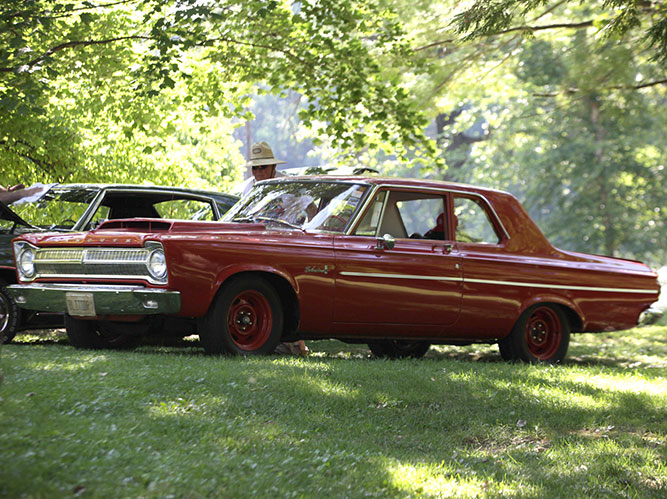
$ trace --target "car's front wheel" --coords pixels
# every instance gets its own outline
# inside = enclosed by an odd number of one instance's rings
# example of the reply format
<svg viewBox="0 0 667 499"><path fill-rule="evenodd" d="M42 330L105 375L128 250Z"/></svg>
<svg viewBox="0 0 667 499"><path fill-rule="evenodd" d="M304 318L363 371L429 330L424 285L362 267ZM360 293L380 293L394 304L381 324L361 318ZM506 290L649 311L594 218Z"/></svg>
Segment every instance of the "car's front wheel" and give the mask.
<svg viewBox="0 0 667 499"><path fill-rule="evenodd" d="M560 363L566 355L570 338L570 326L566 315L559 306L550 304L538 304L527 309L518 319L509 336L500 340L499 345L502 357L506 360L518 360L530 363L542 363L553 364Z"/></svg>
<svg viewBox="0 0 667 499"><path fill-rule="evenodd" d="M401 358L422 358L430 348L430 343L422 341L390 340L381 340L379 341L369 342L368 345L372 353L377 357L385 357L394 359Z"/></svg>
<svg viewBox="0 0 667 499"><path fill-rule="evenodd" d="M279 296L273 287L258 276L238 278L224 285L214 300L208 312L201 322L199 328L200 340L207 354L220 354L227 353L239 355L257 355L273 353L280 340L283 329L283 313Z"/></svg>
<svg viewBox="0 0 667 499"><path fill-rule="evenodd" d="M136 336L127 331L123 324L117 324L113 323L79 319L66 315L64 320L66 331L70 344L76 348L83 349L118 349L129 348L135 345Z"/></svg>
<svg viewBox="0 0 667 499"><path fill-rule="evenodd" d="M5 288L7 284L4 280L0 280L0 344L3 344L11 342L17 332L21 317L21 310L11 296L6 292Z"/></svg>

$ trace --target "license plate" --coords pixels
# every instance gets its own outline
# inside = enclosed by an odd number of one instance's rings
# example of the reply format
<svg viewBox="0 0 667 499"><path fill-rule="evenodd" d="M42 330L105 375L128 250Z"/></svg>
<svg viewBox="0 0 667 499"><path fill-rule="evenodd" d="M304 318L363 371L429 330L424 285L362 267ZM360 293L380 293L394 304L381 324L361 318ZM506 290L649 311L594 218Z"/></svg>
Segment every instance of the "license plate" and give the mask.
<svg viewBox="0 0 667 499"><path fill-rule="evenodd" d="M72 316L96 316L94 301L92 293L88 293L66 292L66 299L68 314Z"/></svg>

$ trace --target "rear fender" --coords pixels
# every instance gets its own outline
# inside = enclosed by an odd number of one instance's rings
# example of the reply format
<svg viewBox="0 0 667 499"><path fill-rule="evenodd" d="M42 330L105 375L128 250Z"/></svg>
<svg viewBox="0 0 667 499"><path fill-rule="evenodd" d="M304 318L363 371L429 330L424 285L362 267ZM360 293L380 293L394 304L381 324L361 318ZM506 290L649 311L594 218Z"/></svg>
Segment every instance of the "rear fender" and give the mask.
<svg viewBox="0 0 667 499"><path fill-rule="evenodd" d="M540 295L531 297L531 298L523 303L519 313L519 317L529 308L537 304L556 304L561 306L568 317L573 332L581 331L586 321L583 313L580 308L574 303L561 296L553 294L542 294Z"/></svg>

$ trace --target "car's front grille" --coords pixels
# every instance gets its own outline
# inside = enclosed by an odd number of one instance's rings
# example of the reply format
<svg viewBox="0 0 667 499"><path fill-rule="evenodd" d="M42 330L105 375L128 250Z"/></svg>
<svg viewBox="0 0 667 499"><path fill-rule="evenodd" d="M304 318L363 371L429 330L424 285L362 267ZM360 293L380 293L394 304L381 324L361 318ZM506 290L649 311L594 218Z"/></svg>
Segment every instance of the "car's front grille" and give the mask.
<svg viewBox="0 0 667 499"><path fill-rule="evenodd" d="M147 267L148 258L151 252L151 247L136 248L40 248L36 250L34 261L36 277L81 278L116 278L120 277L144 279L153 282Z"/></svg>

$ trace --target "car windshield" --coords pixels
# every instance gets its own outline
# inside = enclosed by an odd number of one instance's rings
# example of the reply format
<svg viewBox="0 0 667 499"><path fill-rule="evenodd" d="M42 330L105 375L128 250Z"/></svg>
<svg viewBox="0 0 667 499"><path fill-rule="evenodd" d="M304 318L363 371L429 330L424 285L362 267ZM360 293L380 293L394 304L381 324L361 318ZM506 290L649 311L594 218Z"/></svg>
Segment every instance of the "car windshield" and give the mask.
<svg viewBox="0 0 667 499"><path fill-rule="evenodd" d="M92 186L82 186L74 188L55 185L48 190L37 200L28 202L20 200L10 206L11 210L31 225L38 227L54 229L56 228L71 229L81 217L92 201L99 192L100 188Z"/></svg>
<svg viewBox="0 0 667 499"><path fill-rule="evenodd" d="M297 181L280 180L256 184L254 189L225 215L223 221L244 222L263 222L272 226L289 229L344 232L357 211L368 189L368 185L345 182Z"/></svg>

